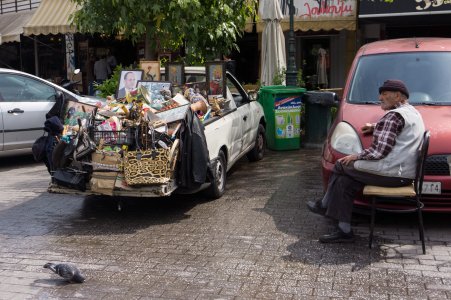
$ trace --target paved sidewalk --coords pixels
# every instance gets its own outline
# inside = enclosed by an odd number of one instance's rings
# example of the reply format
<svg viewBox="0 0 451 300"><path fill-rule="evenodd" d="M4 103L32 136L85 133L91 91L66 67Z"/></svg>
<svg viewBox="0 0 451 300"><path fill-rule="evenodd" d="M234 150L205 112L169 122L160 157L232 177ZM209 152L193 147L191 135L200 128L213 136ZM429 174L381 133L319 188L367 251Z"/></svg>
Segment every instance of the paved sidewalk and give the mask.
<svg viewBox="0 0 451 300"><path fill-rule="evenodd" d="M451 228L448 215L425 215L427 255L422 255L414 216L381 216L377 219L375 246L369 250L367 244L369 218L365 216L354 216L354 230L360 236L354 244L322 245L317 240L318 236L330 230L333 224L323 217L312 214L304 207L307 200L320 198L322 193L320 170L320 150L302 149L298 151L274 152L269 151L263 161L249 164L245 158L229 173L226 195L212 202L199 195L154 199L125 199L123 212L118 212L112 199L51 194L46 193L49 177L44 167L28 159L0 160L0 299L290 299L451 299ZM41 266L48 262L74 262L89 279L84 284L67 284Z"/></svg>

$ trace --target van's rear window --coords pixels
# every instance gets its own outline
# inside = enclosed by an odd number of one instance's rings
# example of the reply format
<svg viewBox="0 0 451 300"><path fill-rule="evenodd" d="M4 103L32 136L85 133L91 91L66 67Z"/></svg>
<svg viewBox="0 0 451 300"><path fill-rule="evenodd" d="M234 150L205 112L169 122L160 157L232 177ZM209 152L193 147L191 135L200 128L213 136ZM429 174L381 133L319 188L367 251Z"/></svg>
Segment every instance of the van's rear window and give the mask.
<svg viewBox="0 0 451 300"><path fill-rule="evenodd" d="M359 60L352 82L348 98L348 102L355 103L370 103L379 101L378 89L386 79L399 79L405 82L410 94L409 101L412 104L451 105L451 52L416 52L414 53L398 53L374 55L362 56Z"/></svg>

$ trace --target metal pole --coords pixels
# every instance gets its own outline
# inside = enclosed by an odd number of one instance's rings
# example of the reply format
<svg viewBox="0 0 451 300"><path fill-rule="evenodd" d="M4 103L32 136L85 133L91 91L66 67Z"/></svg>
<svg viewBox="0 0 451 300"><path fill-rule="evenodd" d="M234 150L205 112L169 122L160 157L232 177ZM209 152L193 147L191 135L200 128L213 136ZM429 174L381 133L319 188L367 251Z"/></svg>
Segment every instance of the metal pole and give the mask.
<svg viewBox="0 0 451 300"><path fill-rule="evenodd" d="M23 69L23 65L22 50L22 37L20 37L19 46L19 50L20 66L20 71L24 71Z"/></svg>
<svg viewBox="0 0 451 300"><path fill-rule="evenodd" d="M37 36L34 36L34 48L35 64L35 75L38 76L39 76L39 70L38 53L38 49Z"/></svg>
<svg viewBox="0 0 451 300"><path fill-rule="evenodd" d="M296 49L295 49L294 26L294 9L293 0L289 0L289 5L290 27L289 33L288 50L288 59L286 75L286 86L297 86L297 71L295 59L295 55Z"/></svg>

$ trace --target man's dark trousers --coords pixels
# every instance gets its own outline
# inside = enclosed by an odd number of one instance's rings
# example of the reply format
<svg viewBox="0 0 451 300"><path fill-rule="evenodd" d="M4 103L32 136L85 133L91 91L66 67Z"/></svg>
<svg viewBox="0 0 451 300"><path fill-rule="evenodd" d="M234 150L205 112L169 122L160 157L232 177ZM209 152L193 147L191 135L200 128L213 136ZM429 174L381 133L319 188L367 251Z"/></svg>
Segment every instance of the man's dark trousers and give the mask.
<svg viewBox="0 0 451 300"><path fill-rule="evenodd" d="M406 186L412 184L413 180L399 177L389 177L377 175L356 170L353 162L348 165L344 165L337 160L330 178L327 191L323 198L323 206L326 202L327 210L325 215L341 222L345 222L350 223L352 215L353 201L358 192L362 190L365 185L373 185L389 187L397 187Z"/></svg>

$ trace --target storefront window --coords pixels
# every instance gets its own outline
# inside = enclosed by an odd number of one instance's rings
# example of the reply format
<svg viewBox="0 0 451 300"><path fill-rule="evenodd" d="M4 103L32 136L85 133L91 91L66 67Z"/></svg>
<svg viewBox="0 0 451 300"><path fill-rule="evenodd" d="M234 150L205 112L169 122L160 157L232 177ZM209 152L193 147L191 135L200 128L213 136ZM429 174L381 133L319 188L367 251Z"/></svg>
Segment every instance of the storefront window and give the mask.
<svg viewBox="0 0 451 300"><path fill-rule="evenodd" d="M39 73L39 77L49 80L58 84L66 77L65 52L65 41L63 35L50 35L42 36L42 35L38 37L38 53Z"/></svg>
<svg viewBox="0 0 451 300"><path fill-rule="evenodd" d="M304 81L306 84L307 89L320 89L329 87L330 77L330 39L321 37L319 38L314 37L310 38L301 38L301 57L303 76Z"/></svg>

